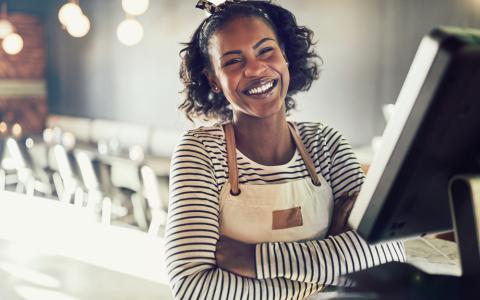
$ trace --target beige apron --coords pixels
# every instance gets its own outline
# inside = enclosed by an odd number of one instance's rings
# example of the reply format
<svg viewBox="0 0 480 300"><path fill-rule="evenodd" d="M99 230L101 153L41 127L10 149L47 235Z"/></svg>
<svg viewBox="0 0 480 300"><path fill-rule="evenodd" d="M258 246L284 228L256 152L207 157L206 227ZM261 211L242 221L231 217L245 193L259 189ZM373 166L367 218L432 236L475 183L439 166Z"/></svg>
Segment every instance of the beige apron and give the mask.
<svg viewBox="0 0 480 300"><path fill-rule="evenodd" d="M223 185L220 195L220 230L221 234L246 243L255 243L285 241L301 241L315 239L321 239L325 237L329 228L333 207L333 197L331 187L321 175L316 173L313 162L306 150L293 124L289 123L289 128L297 148L309 171L310 178L301 179L279 184L243 184L239 186L234 133L232 124L224 124L227 147L227 159L229 174L229 181Z"/></svg>

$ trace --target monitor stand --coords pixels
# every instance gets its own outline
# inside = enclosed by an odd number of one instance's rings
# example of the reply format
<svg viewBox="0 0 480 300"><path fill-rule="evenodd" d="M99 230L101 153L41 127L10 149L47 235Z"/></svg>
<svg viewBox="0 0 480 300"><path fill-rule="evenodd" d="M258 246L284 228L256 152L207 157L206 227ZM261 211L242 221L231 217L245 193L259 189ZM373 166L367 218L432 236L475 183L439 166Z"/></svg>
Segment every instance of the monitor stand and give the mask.
<svg viewBox="0 0 480 300"><path fill-rule="evenodd" d="M452 221L454 228L455 237L458 247L462 273L462 276L480 276L480 175L460 175L452 178L449 185L449 190L450 208L452 216Z"/></svg>
<svg viewBox="0 0 480 300"><path fill-rule="evenodd" d="M354 288L341 288L336 295L327 299L387 299L391 300L404 299L477 299L480 286L480 175L459 175L453 177L449 184L449 192L450 206L455 235L459 252L462 276L436 275L429 274L407 263L394 262L346 275L347 280L356 283Z"/></svg>

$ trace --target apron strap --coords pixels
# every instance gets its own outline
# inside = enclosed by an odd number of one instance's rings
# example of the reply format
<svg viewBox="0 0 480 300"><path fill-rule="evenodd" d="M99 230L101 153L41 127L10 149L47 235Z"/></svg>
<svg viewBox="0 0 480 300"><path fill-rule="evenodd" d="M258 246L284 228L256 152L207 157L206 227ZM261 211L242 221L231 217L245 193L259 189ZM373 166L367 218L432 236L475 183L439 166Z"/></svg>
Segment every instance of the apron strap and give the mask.
<svg viewBox="0 0 480 300"><path fill-rule="evenodd" d="M223 125L226 139L227 162L228 170L228 175L229 181L231 188L230 193L235 196L240 194L237 164L235 139L233 126L230 122Z"/></svg>
<svg viewBox="0 0 480 300"><path fill-rule="evenodd" d="M223 125L226 141L227 161L229 182L231 187L230 193L235 196L240 194L237 163L235 138L233 126L230 122ZM296 147L299 151L302 158L303 159L308 171L314 185L319 186L321 185L315 166L300 137L294 125L290 122L288 122L289 128L291 135L294 140Z"/></svg>
<svg viewBox="0 0 480 300"><path fill-rule="evenodd" d="M289 122L288 123L291 135L293 138L297 148L298 149L303 160L306 166L313 183L316 186L320 186L321 184L320 180L316 171L316 169L312 159L302 141L293 123Z"/></svg>

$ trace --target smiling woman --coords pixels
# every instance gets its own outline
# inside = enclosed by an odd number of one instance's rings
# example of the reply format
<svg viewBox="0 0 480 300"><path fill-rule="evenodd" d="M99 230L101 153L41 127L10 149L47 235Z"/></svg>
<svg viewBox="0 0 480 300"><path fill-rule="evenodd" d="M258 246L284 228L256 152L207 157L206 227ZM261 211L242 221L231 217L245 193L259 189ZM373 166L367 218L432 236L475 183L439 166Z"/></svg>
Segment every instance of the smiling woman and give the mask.
<svg viewBox="0 0 480 300"><path fill-rule="evenodd" d="M199 1L199 6L208 8L212 15L202 22L182 51L181 77L185 86L186 100L179 106L189 118L220 119L218 124L188 131L176 148L172 159L170 179L170 200L166 239L166 262L175 299L303 299L322 291L325 286L342 284L339 275L395 260L406 260L402 243L390 243L371 246L344 225L364 177L350 146L337 130L320 123L287 123L287 112L294 107L293 95L299 91L307 91L318 75L318 57L312 49L312 31L298 25L292 13L267 1L228 1L217 7L206 1Z"/></svg>
<svg viewBox="0 0 480 300"><path fill-rule="evenodd" d="M212 39L218 40L220 32L216 31L223 31L223 36L229 36L226 25L240 18L254 19L249 23L262 25L262 29L267 35L251 44L244 43L238 35L231 35L229 40L237 44L224 45L232 47L240 44L241 48L224 49L223 63L229 65L233 63L245 63L245 56L242 62L240 57L230 57L234 55L241 56L244 46L258 46L253 49L262 56L271 56L270 50L281 50L285 64L289 65L290 82L285 86L287 94L284 98L285 106L287 112L295 107L295 103L292 97L299 91L304 91L309 89L312 83L319 75L319 57L313 50L313 32L306 27L298 26L292 13L284 9L273 9L270 3L263 1L244 1L232 5L227 1L226 5L231 9L225 9L220 13L215 13L203 21L194 33L191 40L181 52L183 62L181 67L180 76L185 86L186 99L179 107L186 112L188 118L206 117L210 119L215 118L222 120L232 119L232 113L224 94L212 90L205 71L213 72L215 68L211 50ZM243 38L253 39L245 29ZM271 47L262 46L263 42L268 42ZM232 68L238 71L239 66ZM269 49L274 45L277 49ZM217 32L217 37L212 37Z"/></svg>
<svg viewBox="0 0 480 300"><path fill-rule="evenodd" d="M244 115L259 117L268 117L278 112L283 108L289 84L289 78L288 63L272 28L259 18L243 17L232 21L212 35L209 48L211 63L211 67L205 71L211 86L222 87L214 90L215 93L222 93L232 106L236 119L240 118Z"/></svg>

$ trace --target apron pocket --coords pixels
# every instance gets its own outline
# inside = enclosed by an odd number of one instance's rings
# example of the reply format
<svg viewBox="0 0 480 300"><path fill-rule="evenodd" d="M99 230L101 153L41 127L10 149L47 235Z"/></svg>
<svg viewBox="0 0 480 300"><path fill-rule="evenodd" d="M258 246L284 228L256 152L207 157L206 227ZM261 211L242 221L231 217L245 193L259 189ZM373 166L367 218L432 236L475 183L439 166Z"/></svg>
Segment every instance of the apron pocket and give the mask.
<svg viewBox="0 0 480 300"><path fill-rule="evenodd" d="M276 210L272 212L272 230L284 229L301 226L303 225L303 220L302 216L301 207L299 206L293 208L280 210Z"/></svg>

